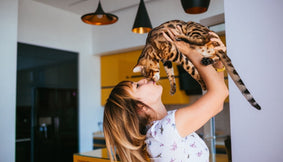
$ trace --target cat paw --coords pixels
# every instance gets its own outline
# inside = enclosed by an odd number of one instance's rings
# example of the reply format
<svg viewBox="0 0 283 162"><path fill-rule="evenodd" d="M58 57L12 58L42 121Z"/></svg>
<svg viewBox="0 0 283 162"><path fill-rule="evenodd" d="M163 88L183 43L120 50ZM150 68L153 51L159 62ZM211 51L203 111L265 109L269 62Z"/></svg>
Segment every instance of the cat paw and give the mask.
<svg viewBox="0 0 283 162"><path fill-rule="evenodd" d="M214 63L213 59L212 59L208 57L204 57L203 59L202 57L201 63L204 65L209 65Z"/></svg>
<svg viewBox="0 0 283 162"><path fill-rule="evenodd" d="M198 80L198 82L200 85L202 89L202 90L206 91L207 89L207 88L203 80Z"/></svg>
<svg viewBox="0 0 283 162"><path fill-rule="evenodd" d="M176 84L175 84L171 87L170 91L170 95L174 95L176 92Z"/></svg>

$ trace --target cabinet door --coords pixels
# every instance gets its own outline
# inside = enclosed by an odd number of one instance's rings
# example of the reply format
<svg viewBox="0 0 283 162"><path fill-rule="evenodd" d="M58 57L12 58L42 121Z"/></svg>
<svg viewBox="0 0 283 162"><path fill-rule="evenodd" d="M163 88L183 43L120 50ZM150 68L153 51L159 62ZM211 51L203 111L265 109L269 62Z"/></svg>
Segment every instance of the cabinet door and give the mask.
<svg viewBox="0 0 283 162"><path fill-rule="evenodd" d="M132 70L136 63L139 56L142 50L139 50L135 51L105 56L101 56L101 105L105 105L106 101L113 87L123 80L126 80L137 81L142 78L142 77L140 73L133 73Z"/></svg>
<svg viewBox="0 0 283 162"><path fill-rule="evenodd" d="M114 56L110 55L112 56L102 56L101 59L101 82L102 88L105 87L113 86L113 85L117 84L119 76L119 68L118 70L119 61L117 60L117 56L113 55Z"/></svg>

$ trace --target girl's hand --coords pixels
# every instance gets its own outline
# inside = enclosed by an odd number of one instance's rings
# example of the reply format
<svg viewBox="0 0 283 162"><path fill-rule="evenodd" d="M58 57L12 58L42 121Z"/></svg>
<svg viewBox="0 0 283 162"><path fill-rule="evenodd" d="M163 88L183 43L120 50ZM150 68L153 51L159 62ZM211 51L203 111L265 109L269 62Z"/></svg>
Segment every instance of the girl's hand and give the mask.
<svg viewBox="0 0 283 162"><path fill-rule="evenodd" d="M212 35L212 38L210 40L213 42L217 42L215 43L220 45L213 48L216 50L223 50L221 51L226 52L226 47L217 34L213 32L209 32L210 35Z"/></svg>
<svg viewBox="0 0 283 162"><path fill-rule="evenodd" d="M168 29L167 31L168 35L164 32L163 31L163 35L167 40L168 41L176 45L176 46L180 52L188 56L189 58L193 57L194 53L198 53L198 52L191 48L190 49L190 44L185 42L181 40L178 40L177 35L181 35L181 33L177 31L179 31L181 30L179 26L178 25L177 30L172 30ZM212 35L211 41L218 45L213 49L217 50L221 50L224 52L226 51L226 47L217 34L213 32L209 32L210 35ZM218 61L213 64L214 68L221 69L223 68L223 65L221 61Z"/></svg>
<svg viewBox="0 0 283 162"><path fill-rule="evenodd" d="M223 50L221 51L226 52L226 47L217 34L213 32L209 32L210 35L212 35L212 38L210 39L212 42L216 42L214 43L219 45L219 46L214 47L214 49L220 51L218 50ZM223 69L224 66L223 66L222 62L218 60L219 61L216 61L213 65L214 68L219 69Z"/></svg>

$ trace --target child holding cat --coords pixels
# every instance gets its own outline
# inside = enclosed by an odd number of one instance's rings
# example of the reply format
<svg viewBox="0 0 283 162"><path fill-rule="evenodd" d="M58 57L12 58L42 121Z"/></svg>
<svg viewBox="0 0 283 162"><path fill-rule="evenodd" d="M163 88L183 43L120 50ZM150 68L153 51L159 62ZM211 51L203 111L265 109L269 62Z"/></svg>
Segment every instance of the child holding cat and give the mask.
<svg viewBox="0 0 283 162"><path fill-rule="evenodd" d="M137 82L123 81L113 88L105 106L103 124L106 143L108 151L112 156L110 157L111 161L118 159L113 153L117 152L119 159L124 162L149 161L147 160L164 162L173 161L209 162L209 151L203 140L194 132L203 126L210 118L214 116L222 110L224 101L228 94L228 90L224 82L224 76L223 72L218 72L214 69L219 69L223 68L221 61L212 65L205 66L200 63L203 56L195 50L190 48L188 44L184 42L175 40L177 33L168 30L168 35L163 33L167 40L172 42L177 46L178 50L187 56L195 66L199 72L207 87L207 92L201 98L191 105L172 111L167 111L161 100L162 86L158 85L154 82L143 79ZM212 38L212 40L221 44L218 48L226 51L225 47L217 35L218 38Z"/></svg>

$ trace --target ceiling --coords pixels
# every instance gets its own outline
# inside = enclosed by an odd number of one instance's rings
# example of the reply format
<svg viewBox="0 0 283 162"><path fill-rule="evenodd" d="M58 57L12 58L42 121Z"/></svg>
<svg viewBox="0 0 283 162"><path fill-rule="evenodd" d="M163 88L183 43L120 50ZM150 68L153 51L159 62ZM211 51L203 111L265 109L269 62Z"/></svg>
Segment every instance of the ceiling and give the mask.
<svg viewBox="0 0 283 162"><path fill-rule="evenodd" d="M99 0L33 0L47 5L49 5L58 8L77 14L82 15L87 13L94 12L97 8ZM141 0L100 0L103 10L107 13L112 13L136 6L137 7L140 1ZM155 0L144 0L145 3Z"/></svg>

